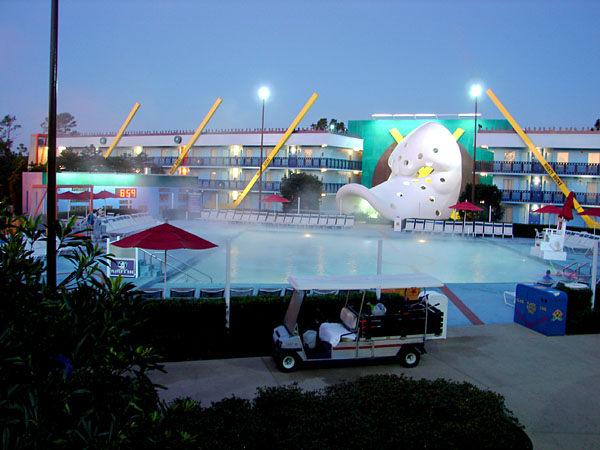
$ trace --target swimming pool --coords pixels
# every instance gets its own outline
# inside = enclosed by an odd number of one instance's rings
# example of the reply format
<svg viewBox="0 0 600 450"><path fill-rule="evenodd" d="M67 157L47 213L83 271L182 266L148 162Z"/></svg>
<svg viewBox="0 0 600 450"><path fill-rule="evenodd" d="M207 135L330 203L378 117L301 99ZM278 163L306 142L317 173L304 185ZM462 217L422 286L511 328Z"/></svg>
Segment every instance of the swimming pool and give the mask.
<svg viewBox="0 0 600 450"><path fill-rule="evenodd" d="M330 275L375 274L377 269L378 241L382 240L382 274L426 272L447 283L487 283L526 282L538 280L548 268L552 269L550 262L528 256L531 240L470 237L424 234L396 233L385 227L356 227L350 230L305 229L250 227L195 221L172 221L173 224L219 245L217 248L206 250L178 250L168 253L211 277L212 283L208 278L199 276L196 271L180 263L178 270L168 269L168 280L170 285L192 283L223 285L225 281L226 240L231 239L231 283L242 285L286 284L289 275ZM158 286L162 278L154 278ZM149 280L138 280L137 284Z"/></svg>

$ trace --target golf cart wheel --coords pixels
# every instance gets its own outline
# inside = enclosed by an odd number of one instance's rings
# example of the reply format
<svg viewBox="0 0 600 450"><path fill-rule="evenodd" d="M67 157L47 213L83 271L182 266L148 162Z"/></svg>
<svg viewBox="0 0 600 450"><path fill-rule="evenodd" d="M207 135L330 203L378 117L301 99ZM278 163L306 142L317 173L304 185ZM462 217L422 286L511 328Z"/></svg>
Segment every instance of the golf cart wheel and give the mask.
<svg viewBox="0 0 600 450"><path fill-rule="evenodd" d="M279 369L283 372L291 372L297 369L300 361L298 355L294 353L285 353L278 358L277 363Z"/></svg>
<svg viewBox="0 0 600 450"><path fill-rule="evenodd" d="M401 365L406 368L411 368L415 367L419 364L420 358L420 354L418 350L414 347L410 346L411 347L404 347L399 351L398 356L400 364Z"/></svg>

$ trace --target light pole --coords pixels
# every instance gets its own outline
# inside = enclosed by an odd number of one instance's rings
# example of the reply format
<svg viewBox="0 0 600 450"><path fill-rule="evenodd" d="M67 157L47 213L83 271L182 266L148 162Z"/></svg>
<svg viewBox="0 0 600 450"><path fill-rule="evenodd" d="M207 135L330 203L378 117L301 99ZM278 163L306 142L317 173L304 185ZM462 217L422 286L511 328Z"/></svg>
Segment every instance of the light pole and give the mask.
<svg viewBox="0 0 600 450"><path fill-rule="evenodd" d="M259 210L263 209L262 208L262 183L263 163L264 154L263 156L264 131L264 120L265 102L268 98L270 94L269 88L265 87L261 87L258 92L259 97L262 101L262 114L261 135L259 171Z"/></svg>
<svg viewBox="0 0 600 450"><path fill-rule="evenodd" d="M482 89L480 85L472 85L470 92L471 96L474 97L475 101L474 127L473 157L472 182L472 190L471 194L472 198L471 204L475 204L475 182L476 162L476 158L477 124L477 115L478 98L480 94L481 96Z"/></svg>

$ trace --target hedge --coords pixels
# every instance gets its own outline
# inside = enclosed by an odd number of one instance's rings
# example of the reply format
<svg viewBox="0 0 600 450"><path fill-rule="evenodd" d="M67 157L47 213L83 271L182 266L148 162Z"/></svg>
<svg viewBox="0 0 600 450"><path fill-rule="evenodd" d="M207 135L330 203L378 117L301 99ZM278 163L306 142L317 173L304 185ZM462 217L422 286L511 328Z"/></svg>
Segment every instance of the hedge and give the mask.
<svg viewBox="0 0 600 450"><path fill-rule="evenodd" d="M139 334L140 344L152 347L168 361L176 361L261 356L269 356L272 350L272 333L274 328L281 325L290 299L289 295L284 297L278 296L257 296L236 298L231 300L230 327L228 331L225 322L225 299L185 299L147 300L143 306L142 315L145 319ZM569 298L566 328L566 334L600 333L600 308L591 309L591 290L572 290L559 283L558 288L566 291ZM339 321L339 313L346 300L346 295L306 296L298 321L301 330L315 327L316 322ZM351 301L360 299L360 294L352 294ZM375 294L369 291L368 300L375 300ZM383 300L395 294L383 294Z"/></svg>
<svg viewBox="0 0 600 450"><path fill-rule="evenodd" d="M272 333L274 328L281 325L290 299L289 295L284 297L278 296L259 296L235 298L231 300L230 327L228 332L225 322L225 299L188 299L146 300L142 312L145 319L139 331L140 343L154 348L168 361L229 358L270 355L272 348ZM303 305L298 321L301 328L305 329L316 321L339 320L339 313L346 300L345 295L325 295L307 297ZM375 293L368 293L370 298Z"/></svg>
<svg viewBox="0 0 600 450"><path fill-rule="evenodd" d="M496 393L482 390L471 384L443 380L414 380L410 377L391 375L372 375L313 391L303 391L295 385L279 387L259 388L256 397L252 400L230 397L206 407L189 399L179 399L172 403L166 413L164 424L171 432L189 436L195 444L192 448L245 449L285 448L290 449L423 449L471 448L486 449L532 449L532 444L518 420L505 406L503 397Z"/></svg>

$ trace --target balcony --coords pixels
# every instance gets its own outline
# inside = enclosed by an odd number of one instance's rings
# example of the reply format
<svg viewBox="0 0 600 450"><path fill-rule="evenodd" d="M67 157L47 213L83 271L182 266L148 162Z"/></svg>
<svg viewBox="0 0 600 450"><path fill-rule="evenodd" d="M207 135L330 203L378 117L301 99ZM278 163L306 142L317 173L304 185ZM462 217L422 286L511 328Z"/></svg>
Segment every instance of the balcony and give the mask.
<svg viewBox="0 0 600 450"><path fill-rule="evenodd" d="M362 170L362 161L355 161L342 159L318 157L319 158L305 157L275 157L269 167L284 168L347 170L347 171ZM234 167L243 168L258 168L260 164L260 157L187 157L182 161L182 165L192 168L211 167L209 168L219 167L230 168ZM178 157L155 157L150 159L154 164L166 167L172 167Z"/></svg>
<svg viewBox="0 0 600 450"><path fill-rule="evenodd" d="M511 161L507 162L501 161L476 161L476 171L494 174L507 174L530 175L538 174L542 175L547 173L542 164L537 161L528 162L526 161ZM600 176L600 164L574 163L562 163L550 162L549 164L558 175L573 176Z"/></svg>
<svg viewBox="0 0 600 450"><path fill-rule="evenodd" d="M563 193L554 191L518 190L502 190L502 203L527 203L550 204L560 205L564 203L565 197ZM597 193L579 193L575 192L575 198L581 205L590 206L600 206L600 195Z"/></svg>
<svg viewBox="0 0 600 450"><path fill-rule="evenodd" d="M248 180L216 180L198 179L198 188L206 190L233 190L240 191L244 190L248 183ZM280 193L281 183L280 181L274 182L264 181L262 183L262 191L268 193ZM323 192L329 194L335 193L345 184L341 183L323 183ZM252 187L251 192L259 192L258 182Z"/></svg>

